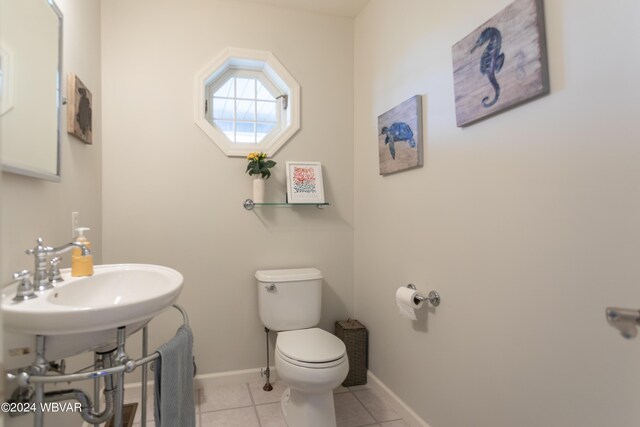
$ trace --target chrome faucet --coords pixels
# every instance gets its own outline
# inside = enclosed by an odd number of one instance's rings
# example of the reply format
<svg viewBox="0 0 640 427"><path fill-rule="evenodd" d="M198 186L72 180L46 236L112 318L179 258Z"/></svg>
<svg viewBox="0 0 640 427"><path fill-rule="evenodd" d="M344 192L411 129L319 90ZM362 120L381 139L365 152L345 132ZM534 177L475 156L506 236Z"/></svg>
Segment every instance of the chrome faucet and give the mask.
<svg viewBox="0 0 640 427"><path fill-rule="evenodd" d="M59 255L75 247L80 248L84 257L91 254L90 248L79 242L71 242L56 248L44 246L43 239L39 237L37 240L37 245L33 248L26 251L27 255L34 255L35 259L34 276L34 282L33 284L36 291L42 291L54 287L49 279L49 275L47 269L47 257L50 255ZM55 273L51 275L55 277Z"/></svg>

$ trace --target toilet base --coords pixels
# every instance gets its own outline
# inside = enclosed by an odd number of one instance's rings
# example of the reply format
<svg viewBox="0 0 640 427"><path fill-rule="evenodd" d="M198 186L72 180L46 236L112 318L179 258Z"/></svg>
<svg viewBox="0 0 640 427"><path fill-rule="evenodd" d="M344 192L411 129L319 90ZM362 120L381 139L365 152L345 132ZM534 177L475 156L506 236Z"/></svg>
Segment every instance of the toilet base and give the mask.
<svg viewBox="0 0 640 427"><path fill-rule="evenodd" d="M289 426L302 427L336 427L335 408L333 394L333 390L315 394L304 393L298 390L294 390L289 387L284 392L281 399L281 407L286 421Z"/></svg>

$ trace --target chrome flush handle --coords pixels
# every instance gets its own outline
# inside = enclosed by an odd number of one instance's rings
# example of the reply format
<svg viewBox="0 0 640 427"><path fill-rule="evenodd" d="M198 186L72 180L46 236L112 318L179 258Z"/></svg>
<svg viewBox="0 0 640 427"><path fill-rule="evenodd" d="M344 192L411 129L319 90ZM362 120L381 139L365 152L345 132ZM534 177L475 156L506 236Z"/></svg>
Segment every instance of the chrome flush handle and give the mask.
<svg viewBox="0 0 640 427"><path fill-rule="evenodd" d="M278 289L277 288L275 284L271 284L269 285L265 285L265 289L270 292L274 292Z"/></svg>

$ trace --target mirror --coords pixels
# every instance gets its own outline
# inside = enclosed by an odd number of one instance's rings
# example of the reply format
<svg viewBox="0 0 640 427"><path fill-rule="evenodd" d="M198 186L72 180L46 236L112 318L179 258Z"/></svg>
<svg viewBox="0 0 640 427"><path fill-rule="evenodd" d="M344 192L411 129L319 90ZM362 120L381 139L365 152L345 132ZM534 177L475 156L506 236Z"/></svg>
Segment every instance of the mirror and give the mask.
<svg viewBox="0 0 640 427"><path fill-rule="evenodd" d="M0 96L0 134L2 171L55 181L60 179L59 149L60 145L61 105L62 21L61 11L52 0L0 0Z"/></svg>

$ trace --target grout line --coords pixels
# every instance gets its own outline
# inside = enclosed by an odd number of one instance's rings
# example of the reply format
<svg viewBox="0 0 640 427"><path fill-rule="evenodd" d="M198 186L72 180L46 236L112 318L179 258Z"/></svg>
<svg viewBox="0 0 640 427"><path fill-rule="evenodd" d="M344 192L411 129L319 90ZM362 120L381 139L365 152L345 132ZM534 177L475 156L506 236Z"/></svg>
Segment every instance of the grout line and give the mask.
<svg viewBox="0 0 640 427"><path fill-rule="evenodd" d="M246 404L238 406L234 406L230 407L211 410L206 411L202 411L200 412L204 415L205 414L217 412L227 411L237 409L248 408L256 405L255 404L249 387L249 394L249 395L251 402L250 404ZM245 386L250 387L248 383L241 383L239 384L234 384L236 385L240 385L244 384ZM226 384L229 385L234 385L232 384Z"/></svg>
<svg viewBox="0 0 640 427"><path fill-rule="evenodd" d="M261 422L259 414L257 410L257 406L249 383L245 383L246 387L247 387L254 411L259 427L262 427L262 422Z"/></svg>
<svg viewBox="0 0 640 427"><path fill-rule="evenodd" d="M392 410L396 414L398 418L396 418L385 420L378 420L374 415L367 407L364 403L357 395L355 392L352 392L356 398L362 405L377 423L380 424L383 422L400 421L398 420L404 421L400 414L396 413L398 412L380 396L376 394L374 390L370 388L355 390L356 391L369 391L388 409Z"/></svg>
<svg viewBox="0 0 640 427"><path fill-rule="evenodd" d="M354 392L350 391L350 392L354 397L361 405L365 410L371 417L375 422L379 424L381 422L377 420L377 419L366 406L358 397ZM369 424L365 424L364 426L371 425Z"/></svg>
<svg viewBox="0 0 640 427"><path fill-rule="evenodd" d="M248 390L251 402L254 407L256 405L254 397L249 383L245 383L246 386Z"/></svg>

